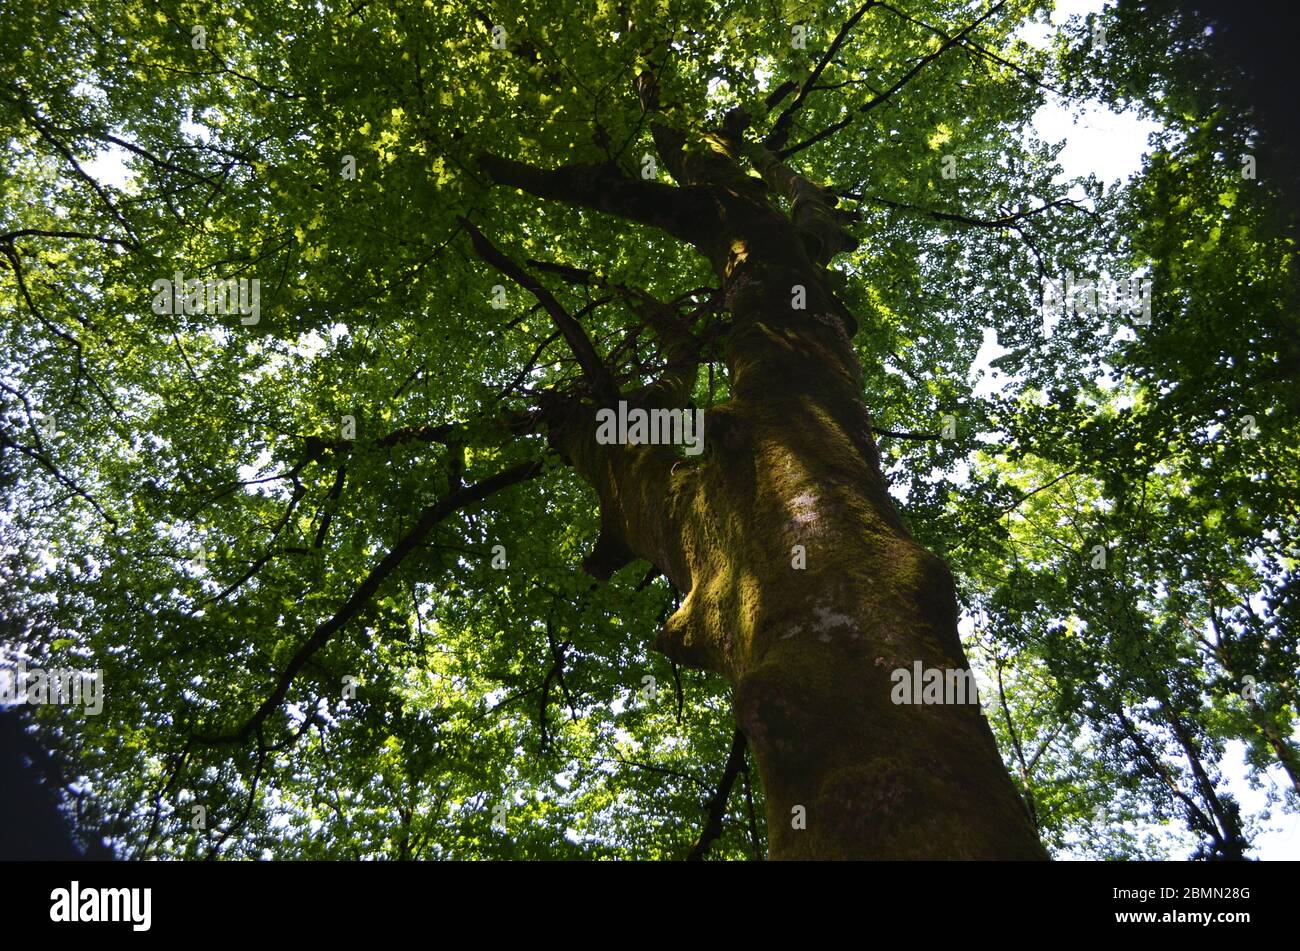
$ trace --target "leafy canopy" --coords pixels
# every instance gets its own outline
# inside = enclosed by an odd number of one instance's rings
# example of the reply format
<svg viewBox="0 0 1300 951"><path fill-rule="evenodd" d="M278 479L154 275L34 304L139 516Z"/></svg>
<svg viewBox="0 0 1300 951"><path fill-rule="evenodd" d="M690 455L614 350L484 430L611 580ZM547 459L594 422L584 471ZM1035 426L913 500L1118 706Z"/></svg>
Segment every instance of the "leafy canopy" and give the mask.
<svg viewBox="0 0 1300 951"><path fill-rule="evenodd" d="M9 0L0 12L0 314L0 463L4 641L32 667L103 669L109 699L101 716L53 706L30 710L46 739L71 757L66 796L81 803L80 827L130 856L682 857L697 837L732 743L729 695L718 677L674 668L647 645L678 596L640 562L598 586L577 569L596 535L595 497L525 424L543 392L572 390L582 373L537 302L475 256L457 219L464 216L575 313L623 386L651 381L663 364L628 288L672 304L707 345L724 322L708 267L687 246L651 229L491 184L476 160L485 151L547 168L600 161L663 180L635 81L653 72L663 113L698 151L731 108L747 108L761 136L793 100L765 106L771 91L808 80L862 4L683 0L482 3L84 2L71 11L36 0ZM889 477L911 528L959 573L988 714L1049 846L1097 855L1156 855L1134 823L1175 823L1215 855L1243 824L1217 770L1230 740L1244 743L1256 777L1289 755L1296 707L1296 358L1293 239L1267 179L1238 174L1255 130L1232 108L1230 78L1206 84L1203 24L1175 11L1109 15L1111 44L1099 51L1082 21L1039 50L1017 34L1051 4L870 3L790 116L789 162L838 197L861 246L836 260ZM1028 123L1052 91L1142 106L1163 124L1142 172L1129 186L1059 179L1058 144L1038 141ZM1149 274L1155 291L1152 324L1134 328L1130 315L1069 314L1043 336L1042 288L1065 274ZM258 314L155 313L155 283L175 277L259 280ZM763 854L762 790L746 768L734 786L714 857ZM997 332L1002 389L977 396L970 370L988 327ZM710 351L692 399L703 408L727 399L726 366ZM1259 681L1255 700L1239 694L1246 673Z"/></svg>

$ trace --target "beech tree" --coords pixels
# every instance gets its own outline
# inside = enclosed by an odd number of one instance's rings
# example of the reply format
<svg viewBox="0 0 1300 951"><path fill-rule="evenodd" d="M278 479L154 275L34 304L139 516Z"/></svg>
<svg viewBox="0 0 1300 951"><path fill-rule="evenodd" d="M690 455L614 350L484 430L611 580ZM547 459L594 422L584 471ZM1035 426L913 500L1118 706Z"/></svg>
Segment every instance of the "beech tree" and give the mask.
<svg viewBox="0 0 1300 951"><path fill-rule="evenodd" d="M1245 743L1254 777L1295 772L1296 335L1291 227L1266 172L1240 173L1256 130L1225 82L1196 97L1203 22L1172 10L1079 19L1043 49L1023 35L1052 8L1039 0L792 3L691 0L473 3L98 2L67 10L16 0L1 12L0 111L9 158L0 181L0 307L5 315L0 414L7 664L103 672L103 713L48 702L29 709L39 735L77 765L63 792L84 839L104 837L121 857L684 857L1041 859L1061 849L1130 857L1160 853L1133 825L1183 820L1204 855L1245 857L1254 830L1218 773L1229 741ZM1141 174L1129 184L1066 180L1030 120L1049 95L1143 105L1163 128ZM977 394L971 368L989 330L997 334L1001 390ZM1141 85L1121 52L1168 54L1176 68Z"/></svg>

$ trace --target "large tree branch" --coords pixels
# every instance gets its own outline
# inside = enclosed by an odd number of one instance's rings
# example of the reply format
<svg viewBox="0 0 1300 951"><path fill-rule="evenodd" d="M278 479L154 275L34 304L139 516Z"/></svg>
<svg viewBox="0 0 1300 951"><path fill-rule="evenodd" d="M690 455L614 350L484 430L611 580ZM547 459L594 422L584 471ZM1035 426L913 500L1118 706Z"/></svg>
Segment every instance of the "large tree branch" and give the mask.
<svg viewBox="0 0 1300 951"><path fill-rule="evenodd" d="M551 171L488 153L478 155L478 164L496 184L516 187L536 196L594 209L658 228L678 238L694 244L707 230L705 219L712 212L704 193L651 181L628 178L612 163L564 166Z"/></svg>
<svg viewBox="0 0 1300 951"><path fill-rule="evenodd" d="M1222 836L1215 822L1202 810L1191 796L1184 791L1168 766L1143 738L1135 725L1122 709L1113 711L1124 732L1156 778L1160 780L1183 805L1187 810L1189 823L1194 829L1198 828L1212 836L1218 843L1222 843Z"/></svg>
<svg viewBox="0 0 1300 951"><path fill-rule="evenodd" d="M772 189L786 197L791 206L790 215L792 222L816 239L816 247L809 250L817 263L825 265L840 252L855 250L860 242L844 228L845 217L834 209L835 199L832 194L795 172L763 144L749 149L751 161Z"/></svg>
<svg viewBox="0 0 1300 951"><path fill-rule="evenodd" d="M685 134L660 120L653 120L650 124L652 138L661 160L670 173L682 184L688 181L683 169ZM642 122L648 114L659 112L659 83L654 71L644 69L638 76L635 83L635 90L642 107Z"/></svg>
<svg viewBox="0 0 1300 951"><path fill-rule="evenodd" d="M67 230L50 230L26 228L0 234L0 243L10 243L17 238L28 237L47 237L92 240L108 246L116 245L129 250L133 246L123 239L97 234L79 231Z"/></svg>

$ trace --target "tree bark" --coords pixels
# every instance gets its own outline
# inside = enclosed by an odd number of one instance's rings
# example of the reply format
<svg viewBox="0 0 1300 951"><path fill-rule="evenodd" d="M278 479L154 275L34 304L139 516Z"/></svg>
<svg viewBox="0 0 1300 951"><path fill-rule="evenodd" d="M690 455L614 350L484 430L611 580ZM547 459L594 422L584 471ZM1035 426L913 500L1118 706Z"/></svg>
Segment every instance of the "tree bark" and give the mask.
<svg viewBox="0 0 1300 951"><path fill-rule="evenodd" d="M602 535L588 567L606 576L633 556L646 558L687 595L657 638L655 646L678 663L719 672L731 682L736 720L755 756L766 795L770 855L779 859L1046 859L978 704L895 704L891 672L899 668L969 669L958 635L954 585L948 568L908 535L887 492L862 395L861 370L847 332L853 319L829 290L823 262L838 249L795 223L752 187L724 176L689 183L709 196L690 221L665 230L691 236L721 280L731 324L724 344L733 398L706 414L703 455L682 460L671 447L597 445L592 403L549 414L553 443L600 496ZM644 401L667 405L690 391L688 385L651 389ZM797 285L804 290L806 309L792 307ZM796 567L795 545L804 546L807 567Z"/></svg>

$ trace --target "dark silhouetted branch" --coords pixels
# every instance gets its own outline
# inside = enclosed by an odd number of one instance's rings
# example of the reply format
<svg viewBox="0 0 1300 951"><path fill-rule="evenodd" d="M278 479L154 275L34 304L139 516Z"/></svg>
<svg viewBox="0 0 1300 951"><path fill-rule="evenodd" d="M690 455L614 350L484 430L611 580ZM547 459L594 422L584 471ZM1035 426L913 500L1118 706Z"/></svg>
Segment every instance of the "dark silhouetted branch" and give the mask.
<svg viewBox="0 0 1300 951"><path fill-rule="evenodd" d="M1005 0L1000 0L987 11L948 40L941 44L938 49L922 58L890 87L841 119L809 138L793 146L779 150L777 154L782 158L795 154L827 138L851 123L857 116L865 114L887 101L917 75L922 69L949 49L963 40L965 36L990 17L1005 5Z"/></svg>
<svg viewBox="0 0 1300 951"><path fill-rule="evenodd" d="M727 803L736 778L743 767L747 740L738 728L734 734L731 750L721 779L709 805L707 822L703 830L687 856L688 861L702 860L712 843L722 835L722 823L725 816Z"/></svg>
<svg viewBox="0 0 1300 951"><path fill-rule="evenodd" d="M612 400L617 397L618 389L608 369L598 354L583 328L539 281L495 247L471 222L462 217L457 219L470 236L475 250L480 257L534 296L548 313L568 344L593 390L602 399Z"/></svg>
<svg viewBox="0 0 1300 951"><path fill-rule="evenodd" d="M289 662L271 693L252 716L236 732L220 735L195 735L196 741L209 745L243 743L281 706L296 675L319 650L346 624L364 609L384 582L417 547L437 524L455 512L482 501L497 491L535 477L542 472L540 460L521 463L465 488L449 493L446 497L422 510L415 525L372 570L335 614L318 626Z"/></svg>
<svg viewBox="0 0 1300 951"><path fill-rule="evenodd" d="M809 93L813 91L817 81L845 41L853 28L872 7L879 4L879 0L869 0L845 22L804 83L798 87L798 94L793 101L780 115L763 144L768 149L777 150L783 147L788 139L791 124L795 113L801 108ZM784 84L769 96L769 100L780 91L794 84ZM781 92L781 98L788 94L788 91Z"/></svg>
<svg viewBox="0 0 1300 951"><path fill-rule="evenodd" d="M628 178L612 163L566 166L553 170L547 170L485 152L478 157L478 164L496 184L516 187L541 198L555 200L590 208L662 229L673 236L694 243L708 230L704 220L712 213L704 194L651 181Z"/></svg>

